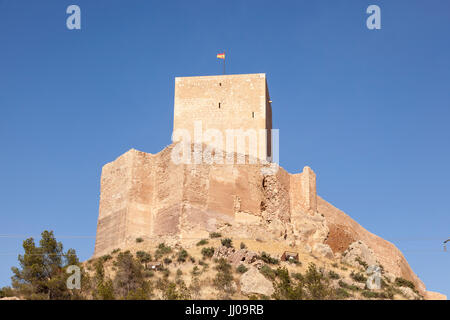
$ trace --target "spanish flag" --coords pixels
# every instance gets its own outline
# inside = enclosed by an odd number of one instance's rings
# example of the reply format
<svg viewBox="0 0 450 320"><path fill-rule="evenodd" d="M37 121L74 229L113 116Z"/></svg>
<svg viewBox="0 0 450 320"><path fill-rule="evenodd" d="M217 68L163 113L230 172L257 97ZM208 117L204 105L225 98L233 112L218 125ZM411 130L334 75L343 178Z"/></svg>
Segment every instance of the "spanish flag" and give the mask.
<svg viewBox="0 0 450 320"><path fill-rule="evenodd" d="M220 59L225 59L225 53L219 53L218 55L217 53L217 58Z"/></svg>

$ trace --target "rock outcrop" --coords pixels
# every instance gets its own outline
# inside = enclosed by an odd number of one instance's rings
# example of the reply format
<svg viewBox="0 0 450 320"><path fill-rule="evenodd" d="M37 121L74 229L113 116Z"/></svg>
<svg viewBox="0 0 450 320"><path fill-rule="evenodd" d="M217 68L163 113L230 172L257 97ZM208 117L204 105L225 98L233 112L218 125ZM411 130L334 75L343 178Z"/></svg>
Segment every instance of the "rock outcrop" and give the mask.
<svg viewBox="0 0 450 320"><path fill-rule="evenodd" d="M368 266L379 265L379 264L374 253L364 242L360 241L356 241L349 245L347 249L343 254L341 261L352 266L357 267L363 264L367 264Z"/></svg>
<svg viewBox="0 0 450 320"><path fill-rule="evenodd" d="M425 298L427 300L447 300L447 296L440 293L430 291L426 291L424 299Z"/></svg>
<svg viewBox="0 0 450 320"><path fill-rule="evenodd" d="M252 267L243 274L240 280L240 284L241 292L245 294L260 294L269 297L274 293L273 283L267 279L256 269L256 268Z"/></svg>

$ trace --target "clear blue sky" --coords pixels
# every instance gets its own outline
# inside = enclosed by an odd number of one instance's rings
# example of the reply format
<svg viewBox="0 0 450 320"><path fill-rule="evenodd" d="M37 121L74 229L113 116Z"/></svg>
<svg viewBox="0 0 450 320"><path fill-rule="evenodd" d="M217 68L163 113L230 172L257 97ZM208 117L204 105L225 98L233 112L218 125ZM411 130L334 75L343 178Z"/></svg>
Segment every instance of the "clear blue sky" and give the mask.
<svg viewBox="0 0 450 320"><path fill-rule="evenodd" d="M23 238L30 236L38 237L42 230L51 228L67 248L74 247L82 259L88 259L93 252L98 210L101 167L131 148L156 153L169 144L172 129L174 76L219 74L222 68L215 54L226 49L228 73L266 73L273 102L273 123L280 131L280 164L290 172L299 172L308 164L317 173L319 194L352 217L370 231L391 241L402 250L413 269L430 289L450 295L449 254L443 252L442 241L450 237L450 152L449 148L450 132L450 4L448 0L414 1L249 1L200 1L50 0L42 1L0 0L0 235L18 235L0 238L0 286L10 284L10 267L16 265ZM78 3L82 12L82 31L69 31L66 27L66 7ZM382 29L373 31L366 29L366 9L371 3L381 6Z"/></svg>

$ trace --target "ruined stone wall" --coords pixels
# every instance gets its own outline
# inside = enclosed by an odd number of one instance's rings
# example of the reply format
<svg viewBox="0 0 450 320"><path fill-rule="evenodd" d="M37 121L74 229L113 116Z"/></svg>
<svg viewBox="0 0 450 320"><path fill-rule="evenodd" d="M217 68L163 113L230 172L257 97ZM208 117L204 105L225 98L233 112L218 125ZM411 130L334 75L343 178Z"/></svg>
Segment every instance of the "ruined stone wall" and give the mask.
<svg viewBox="0 0 450 320"><path fill-rule="evenodd" d="M249 129L255 129L257 134L258 142L256 153L251 150L248 141L242 153L251 155L258 158L265 159L271 152L270 134L259 138L259 130L272 129L272 115L266 79L265 74L243 74L239 75L204 76L196 77L176 77L175 82L174 119L174 132L178 129L186 129L194 140L194 127L195 121L201 121L203 134L207 129L218 129L226 138L226 129L241 129L245 131ZM214 138L203 135L199 142L211 143ZM221 148L225 150L226 146L224 141ZM234 139L235 147L238 140ZM180 141L176 137L173 141Z"/></svg>
<svg viewBox="0 0 450 320"><path fill-rule="evenodd" d="M290 175L291 195L291 212L295 213L298 212L306 212L312 214L317 212L317 205L316 182L316 176L312 169L306 166L302 173L294 174Z"/></svg>

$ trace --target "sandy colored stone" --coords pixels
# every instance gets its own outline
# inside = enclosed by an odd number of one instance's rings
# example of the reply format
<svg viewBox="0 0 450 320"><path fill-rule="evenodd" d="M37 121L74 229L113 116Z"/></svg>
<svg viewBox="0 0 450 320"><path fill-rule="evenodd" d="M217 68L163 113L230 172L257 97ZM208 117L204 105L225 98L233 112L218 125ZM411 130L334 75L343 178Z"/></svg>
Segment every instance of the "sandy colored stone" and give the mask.
<svg viewBox="0 0 450 320"><path fill-rule="evenodd" d="M241 292L245 294L259 294L264 295L270 297L274 292L274 290L272 282L266 278L254 267L250 267L248 271L243 274L240 281Z"/></svg>
<svg viewBox="0 0 450 320"><path fill-rule="evenodd" d="M243 154L250 154L257 158L265 159L271 155L271 143L270 132L262 138L259 137L259 130L272 129L272 112L269 93L265 73L258 74L245 74L191 77L175 77L174 122L174 130L186 130L194 143L195 129L195 121L201 121L203 134L199 135L199 143L213 142L211 137L207 134L207 130L218 130L225 139L228 129L241 129L244 133L249 129L255 130L258 142L255 150L250 149L250 143L246 142ZM177 137L172 141L180 141ZM222 150L226 150L224 144ZM239 152L235 148L233 152Z"/></svg>
<svg viewBox="0 0 450 320"><path fill-rule="evenodd" d="M360 267L361 263L365 263L369 266L374 266L379 264L374 253L372 249L367 246L363 241L356 241L352 243L342 255L341 262L351 265L355 267Z"/></svg>
<svg viewBox="0 0 450 320"><path fill-rule="evenodd" d="M437 292L427 291L426 290L424 298L427 300L447 300L447 296Z"/></svg>
<svg viewBox="0 0 450 320"><path fill-rule="evenodd" d="M404 297L410 300L415 300L420 298L411 288L407 287L398 287L399 291L401 292Z"/></svg>
<svg viewBox="0 0 450 320"><path fill-rule="evenodd" d="M319 243L315 243L313 247L313 253L317 254L324 257L331 259L334 257L333 253L331 249L327 244Z"/></svg>

